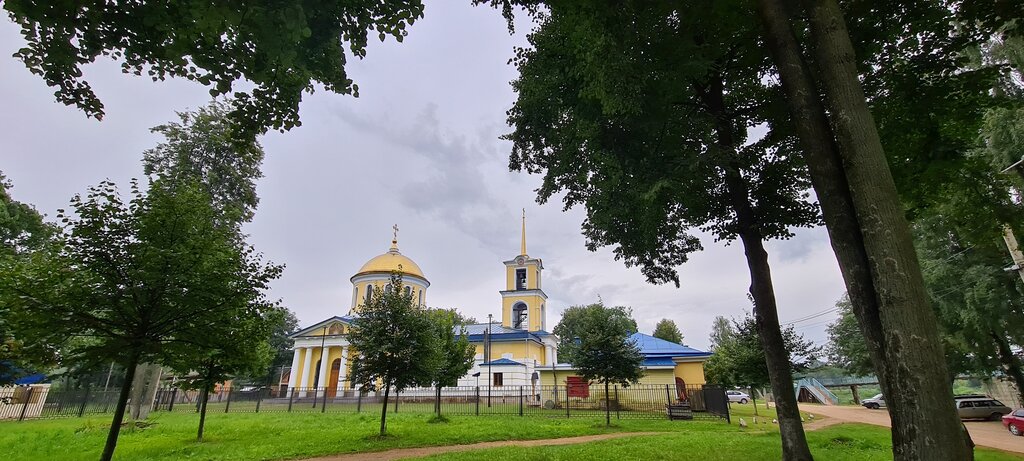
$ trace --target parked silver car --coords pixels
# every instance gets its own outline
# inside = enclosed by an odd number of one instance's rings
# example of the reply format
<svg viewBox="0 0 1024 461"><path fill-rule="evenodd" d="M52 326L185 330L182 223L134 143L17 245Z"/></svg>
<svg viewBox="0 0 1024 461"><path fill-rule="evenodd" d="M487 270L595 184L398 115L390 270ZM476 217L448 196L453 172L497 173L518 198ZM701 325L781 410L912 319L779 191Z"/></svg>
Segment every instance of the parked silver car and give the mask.
<svg viewBox="0 0 1024 461"><path fill-rule="evenodd" d="M726 391L727 396L730 402L737 402L741 404L746 404L750 400L750 396L748 394L738 391L732 390L728 390L730 391Z"/></svg>
<svg viewBox="0 0 1024 461"><path fill-rule="evenodd" d="M1002 416L1010 413L1012 409L1008 407L998 400L986 397L981 398L968 398L956 400L958 413L961 419L988 419L997 421L1001 420Z"/></svg>
<svg viewBox="0 0 1024 461"><path fill-rule="evenodd" d="M878 394L870 398L861 400L861 405L867 408L872 409L876 409L885 408L886 406L885 400L883 394Z"/></svg>

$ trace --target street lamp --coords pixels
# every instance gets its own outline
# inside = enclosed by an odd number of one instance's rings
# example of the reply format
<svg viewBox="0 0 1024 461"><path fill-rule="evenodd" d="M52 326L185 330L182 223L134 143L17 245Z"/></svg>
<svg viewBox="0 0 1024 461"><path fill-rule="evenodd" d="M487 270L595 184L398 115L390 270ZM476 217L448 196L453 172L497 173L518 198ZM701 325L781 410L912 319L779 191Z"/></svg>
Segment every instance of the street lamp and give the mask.
<svg viewBox="0 0 1024 461"><path fill-rule="evenodd" d="M491 408L491 390L493 386L493 378L491 366L491 357L492 353L491 348L491 332L492 314L488 314L487 341L485 348L487 352L485 359L488 365L488 407Z"/></svg>

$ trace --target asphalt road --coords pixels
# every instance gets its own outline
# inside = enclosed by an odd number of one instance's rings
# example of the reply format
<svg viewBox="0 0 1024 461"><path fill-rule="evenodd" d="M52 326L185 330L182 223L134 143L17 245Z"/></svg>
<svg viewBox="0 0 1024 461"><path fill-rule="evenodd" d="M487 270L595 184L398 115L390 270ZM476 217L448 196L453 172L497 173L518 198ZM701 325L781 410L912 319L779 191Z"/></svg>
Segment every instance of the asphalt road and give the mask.
<svg viewBox="0 0 1024 461"><path fill-rule="evenodd" d="M1015 437L1006 430L999 421L964 421L966 426L976 446L983 446L1011 452L1024 453L1024 437ZM868 424L891 427L891 422L888 412L883 409L879 410L872 410L857 406L833 406L806 404L800 404L801 410L815 414L819 414L835 420Z"/></svg>

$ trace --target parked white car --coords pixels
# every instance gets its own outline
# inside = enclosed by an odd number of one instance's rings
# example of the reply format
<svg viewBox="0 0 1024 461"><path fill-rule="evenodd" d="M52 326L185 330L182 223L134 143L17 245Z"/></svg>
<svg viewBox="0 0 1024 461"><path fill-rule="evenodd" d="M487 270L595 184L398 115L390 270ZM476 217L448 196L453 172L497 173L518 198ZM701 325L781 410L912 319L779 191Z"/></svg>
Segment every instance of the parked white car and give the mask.
<svg viewBox="0 0 1024 461"><path fill-rule="evenodd" d="M730 390L725 392L726 393L730 402L737 402L741 404L747 404L751 397L747 394L739 391Z"/></svg>
<svg viewBox="0 0 1024 461"><path fill-rule="evenodd" d="M885 400L883 394L878 394L870 398L862 400L861 405L869 409L876 409L885 408L886 406Z"/></svg>

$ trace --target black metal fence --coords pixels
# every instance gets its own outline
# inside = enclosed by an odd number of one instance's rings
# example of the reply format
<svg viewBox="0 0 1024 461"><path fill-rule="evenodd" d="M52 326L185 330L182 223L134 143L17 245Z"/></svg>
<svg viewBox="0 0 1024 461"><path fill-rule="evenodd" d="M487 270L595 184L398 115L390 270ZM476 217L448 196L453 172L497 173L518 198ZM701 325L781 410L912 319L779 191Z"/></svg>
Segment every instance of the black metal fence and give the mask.
<svg viewBox="0 0 1024 461"><path fill-rule="evenodd" d="M606 396L604 385L571 385L567 386L491 386L443 387L439 396L435 388L413 388L388 396L389 411L432 413L438 404L444 415L484 416L489 415L535 417L603 417L607 411L616 419L652 419L667 418L671 406L675 412L682 411L685 419L729 420L728 400L723 388L711 386L637 385L627 387L610 385ZM337 388L314 388L220 387L209 394L207 413L269 412L287 413L340 413L377 412L383 402L383 392L368 392L342 385ZM54 418L113 413L118 391L48 390L38 415L28 417ZM153 411L180 412L198 412L200 397L199 391L170 388L158 390L153 402Z"/></svg>

